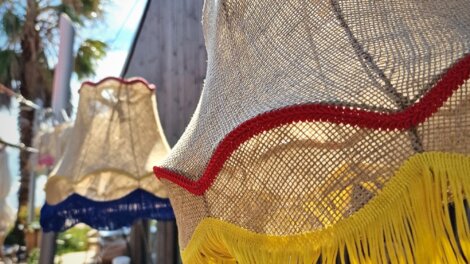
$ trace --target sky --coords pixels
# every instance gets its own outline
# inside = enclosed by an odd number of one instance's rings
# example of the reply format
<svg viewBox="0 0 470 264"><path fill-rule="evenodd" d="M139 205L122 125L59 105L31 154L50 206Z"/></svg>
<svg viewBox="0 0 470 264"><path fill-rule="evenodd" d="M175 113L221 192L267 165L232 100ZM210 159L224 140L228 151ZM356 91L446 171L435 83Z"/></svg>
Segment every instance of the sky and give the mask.
<svg viewBox="0 0 470 264"><path fill-rule="evenodd" d="M105 42L109 45L106 57L98 62L96 69L96 76L86 80L97 81L109 76L119 76L126 59L147 0L137 0L133 1L123 0L110 0L105 7L105 12L103 21L95 24L90 27L77 29L77 39L94 38ZM17 123L18 104L14 103L10 110L4 110L0 111L0 138L13 143L19 142ZM17 207L17 193L19 186L18 150L11 148L7 148L8 157L12 180L12 187L7 198L7 203L16 210ZM36 207L40 207L44 202L44 194L43 189L46 179L45 177L40 177L37 182L36 195ZM78 92L81 82L73 76L71 82L72 104L75 108L78 104Z"/></svg>
<svg viewBox="0 0 470 264"><path fill-rule="evenodd" d="M86 38L96 38L107 43L110 46L106 57L100 61L96 71L96 76L88 79L92 81L98 81L103 78L109 76L119 76L127 56L129 49L142 15L147 0L137 0L133 1L123 0L114 0L110 2L105 11L105 22L98 25L92 30L77 33ZM78 92L81 82L72 77L71 87L72 93L72 104L76 107L78 103Z"/></svg>

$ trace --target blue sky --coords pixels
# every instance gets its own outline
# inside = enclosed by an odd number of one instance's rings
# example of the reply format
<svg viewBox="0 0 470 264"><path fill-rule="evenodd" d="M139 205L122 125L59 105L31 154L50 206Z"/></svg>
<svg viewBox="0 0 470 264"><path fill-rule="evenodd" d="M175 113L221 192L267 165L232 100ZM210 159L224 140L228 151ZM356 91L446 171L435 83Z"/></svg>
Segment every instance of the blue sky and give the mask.
<svg viewBox="0 0 470 264"><path fill-rule="evenodd" d="M109 45L109 49L106 58L100 61L96 71L96 76L89 80L96 81L108 76L119 76L128 53L132 41L147 1L148 0L137 0L133 1L121 0L115 0L110 2L105 11L105 21L93 27L93 30L86 30L77 34L86 38L95 38L105 42ZM73 78L71 85L73 101L75 107L78 101L77 94L81 82Z"/></svg>
<svg viewBox="0 0 470 264"><path fill-rule="evenodd" d="M126 58L135 33L147 1L148 0L137 0L133 1L121 0L112 0L106 5L104 18L102 22L96 23L88 28L77 29L77 38L94 38L106 42L109 46L106 57L99 62L96 69L96 76L88 80L96 81L109 76L119 76ZM18 142L17 115L18 104L14 103L12 109L0 111L0 137L10 142ZM9 164L13 180L13 185L9 195L7 201L13 208L17 208L17 192L19 185L18 150L11 148L6 148L9 155ZM44 201L44 194L42 189L45 182L45 177L38 179L38 187L36 190L36 206L41 206ZM73 77L71 82L72 104L76 107L78 103L78 91L81 82Z"/></svg>

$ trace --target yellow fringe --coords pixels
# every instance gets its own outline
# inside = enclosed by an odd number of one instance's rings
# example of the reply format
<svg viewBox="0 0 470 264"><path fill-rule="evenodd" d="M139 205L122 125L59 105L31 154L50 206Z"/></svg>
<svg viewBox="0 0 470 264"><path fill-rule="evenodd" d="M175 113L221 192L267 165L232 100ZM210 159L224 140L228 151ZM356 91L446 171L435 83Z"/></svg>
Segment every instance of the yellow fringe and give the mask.
<svg viewBox="0 0 470 264"><path fill-rule="evenodd" d="M470 156L457 154L429 152L413 156L403 165L389 181L380 193L358 212L334 225L322 230L289 236L274 236L255 233L223 221L211 218L204 219L197 227L188 245L182 253L184 263L310 263L317 263L321 258L321 263L336 263L337 257L343 264L348 256L350 263L466 263L470 256L469 224L465 207L466 199L470 193ZM451 194L455 209L455 215L449 211L449 193ZM452 227L451 214L455 220Z"/></svg>

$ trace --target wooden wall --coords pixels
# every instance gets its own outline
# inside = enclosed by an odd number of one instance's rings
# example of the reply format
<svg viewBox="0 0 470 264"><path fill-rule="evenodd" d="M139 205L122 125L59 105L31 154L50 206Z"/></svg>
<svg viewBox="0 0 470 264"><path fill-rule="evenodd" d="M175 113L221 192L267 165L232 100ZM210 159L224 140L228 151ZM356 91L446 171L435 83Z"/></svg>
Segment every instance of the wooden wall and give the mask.
<svg viewBox="0 0 470 264"><path fill-rule="evenodd" d="M207 57L203 37L201 19L204 0L148 0L147 6L134 42L129 54L121 76L126 77L142 77L157 86L157 104L162 126L168 141L171 146L175 144L184 131L197 105L205 76ZM159 221L157 225L157 263L164 264L170 264L179 263L176 225L174 221ZM142 233L132 239L130 247L134 260L146 258L148 253L139 251L142 243L138 242L146 235ZM133 228L134 233L142 229L137 223Z"/></svg>
<svg viewBox="0 0 470 264"><path fill-rule="evenodd" d="M123 76L127 77L140 76L157 85L157 104L163 128L169 143L172 147L176 143L187 125L196 107L205 77L207 57L203 38L201 20L203 0L150 0L146 14L127 62L124 69Z"/></svg>

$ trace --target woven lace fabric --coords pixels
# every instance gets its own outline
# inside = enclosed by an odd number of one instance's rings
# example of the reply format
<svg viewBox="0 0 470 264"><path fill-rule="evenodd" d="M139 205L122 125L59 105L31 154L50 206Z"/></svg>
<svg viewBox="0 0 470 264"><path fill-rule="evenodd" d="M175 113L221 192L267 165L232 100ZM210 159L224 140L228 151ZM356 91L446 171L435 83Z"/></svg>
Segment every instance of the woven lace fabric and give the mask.
<svg viewBox="0 0 470 264"><path fill-rule="evenodd" d="M185 132L168 157L155 168L156 177L166 179L178 223L180 244L187 261L223 259L240 261L238 252L220 232L207 241L195 236L194 232L209 218L245 230L254 236L260 235L283 237L325 230L350 218L379 196L390 180L413 157L432 152L442 158L428 159L419 165L425 171L430 161L448 160L440 155L460 154L466 156L470 154L470 95L468 84L470 64L470 2L462 0L401 1L227 0L205 0L203 24L208 54L208 68L204 89L197 109ZM191 246L191 241L200 241L205 249ZM247 245L245 249L261 247L260 243ZM314 249L299 248L306 255ZM277 251L273 250L265 254L274 257ZM316 257L305 257L307 264ZM462 169L468 161L461 159ZM242 238L234 244L243 245Z"/></svg>
<svg viewBox="0 0 470 264"><path fill-rule="evenodd" d="M115 78L107 78L97 83L84 82L80 90L80 97L76 120L62 159L50 175L46 184L46 204L41 211L41 224L48 230L63 230L81 221L100 229L113 229L121 227L121 223L132 224L132 219L145 218L170 219L174 218L165 190L160 182L155 181L148 163L157 161L165 157L169 149L164 135L161 130L156 110L154 90L153 86L140 79L123 80Z"/></svg>
<svg viewBox="0 0 470 264"><path fill-rule="evenodd" d="M64 153L66 145L70 138L69 138L72 127L72 123L68 122L52 127L39 130L35 137L33 141L33 146L38 149L38 153L33 154L37 156L37 165L37 170L41 170L44 167L48 168L54 166L62 156Z"/></svg>

